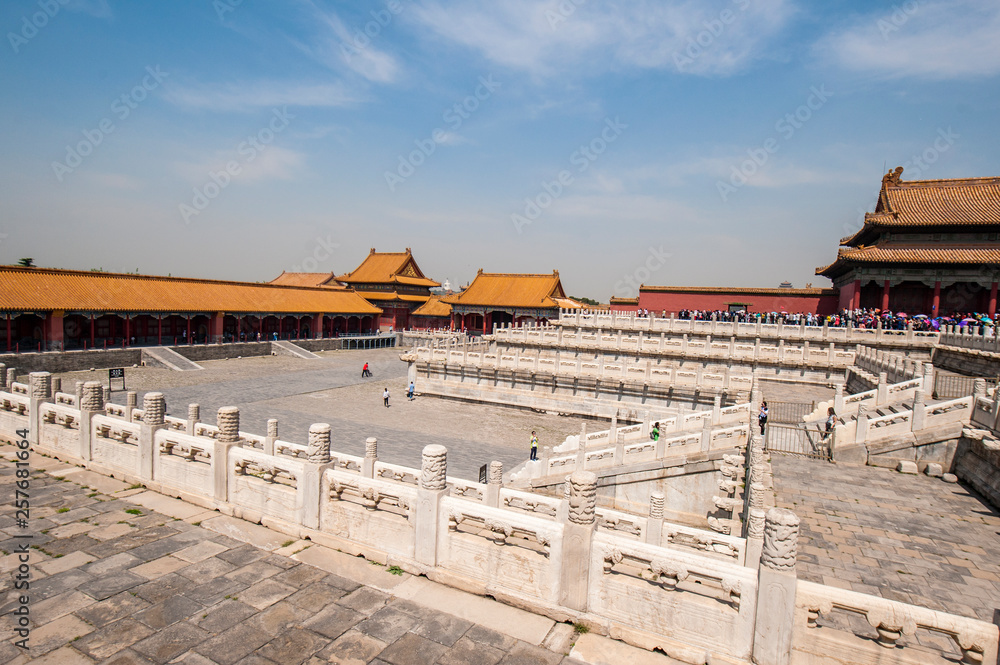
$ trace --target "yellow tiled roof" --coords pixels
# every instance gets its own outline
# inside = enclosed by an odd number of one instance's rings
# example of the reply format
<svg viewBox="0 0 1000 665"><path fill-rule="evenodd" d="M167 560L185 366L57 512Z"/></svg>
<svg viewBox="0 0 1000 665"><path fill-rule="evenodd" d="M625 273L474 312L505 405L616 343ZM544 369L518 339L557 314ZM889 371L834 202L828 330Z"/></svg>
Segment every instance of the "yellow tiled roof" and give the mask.
<svg viewBox="0 0 1000 665"><path fill-rule="evenodd" d="M422 295L400 294L396 292L367 291L359 290L356 292L367 300L392 301L396 300L410 302L419 302L423 303L427 301L429 296Z"/></svg>
<svg viewBox="0 0 1000 665"><path fill-rule="evenodd" d="M409 249L402 253L378 253L373 247L370 253L358 268L351 272L337 277L337 280L349 284L400 284L432 287L441 286L437 282L426 278L415 262Z"/></svg>
<svg viewBox="0 0 1000 665"><path fill-rule="evenodd" d="M287 313L374 315L382 312L351 289L311 288L226 281L5 266L0 266L0 311L172 312Z"/></svg>
<svg viewBox="0 0 1000 665"><path fill-rule="evenodd" d="M442 301L441 296L431 296L429 300L411 313L414 316L443 317L450 317L452 310L451 305Z"/></svg>
<svg viewBox="0 0 1000 665"><path fill-rule="evenodd" d="M337 283L333 272L325 273L291 272L281 272L283 273L269 283L277 285L308 287L320 287L342 289L347 288Z"/></svg>
<svg viewBox="0 0 1000 665"><path fill-rule="evenodd" d="M945 247L935 245L928 247L874 246L857 248L841 247L835 262L826 266L816 269L816 274L835 276L852 264L861 263L906 263L929 264L982 264L1000 266L1000 248L980 247Z"/></svg>
<svg viewBox="0 0 1000 665"><path fill-rule="evenodd" d="M559 308L556 298L566 299L557 270L550 274L517 274L485 273L480 270L476 277L466 290L461 293L444 298L444 302L459 305L532 308Z"/></svg>

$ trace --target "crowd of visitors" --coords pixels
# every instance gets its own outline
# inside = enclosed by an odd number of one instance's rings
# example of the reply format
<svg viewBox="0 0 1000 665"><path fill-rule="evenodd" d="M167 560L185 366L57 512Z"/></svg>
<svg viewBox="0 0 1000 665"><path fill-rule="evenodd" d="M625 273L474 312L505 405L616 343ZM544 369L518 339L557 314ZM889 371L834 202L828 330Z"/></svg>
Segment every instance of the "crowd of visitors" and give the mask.
<svg viewBox="0 0 1000 665"><path fill-rule="evenodd" d="M855 309L824 316L808 313L727 311L717 310L681 310L678 314L678 319L704 321L715 320L729 322L799 325L804 322L808 326L822 326L825 321L828 326L837 327L847 326L849 323L858 328L877 328L880 324L883 329L904 330L911 324L914 330L923 331L937 330L943 325L973 326L977 330L996 325L1000 320L1000 316L990 317L985 314L976 312L954 312L949 316L943 316L932 318L924 314L911 315L905 312L894 312L890 310L870 309Z"/></svg>

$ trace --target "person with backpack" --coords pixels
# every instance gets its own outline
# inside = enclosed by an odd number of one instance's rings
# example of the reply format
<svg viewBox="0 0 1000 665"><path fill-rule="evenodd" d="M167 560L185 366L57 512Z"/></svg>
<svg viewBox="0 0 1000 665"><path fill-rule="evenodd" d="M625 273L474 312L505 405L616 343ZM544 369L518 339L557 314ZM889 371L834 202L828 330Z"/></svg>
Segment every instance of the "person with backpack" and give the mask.
<svg viewBox="0 0 1000 665"><path fill-rule="evenodd" d="M660 435L659 423L654 421L652 428L650 432L650 439L657 442Z"/></svg>
<svg viewBox="0 0 1000 665"><path fill-rule="evenodd" d="M832 407L828 407L828 416L825 425L825 430L823 438L823 441L828 441L832 434L836 421L835 409Z"/></svg>
<svg viewBox="0 0 1000 665"><path fill-rule="evenodd" d="M760 411L758 415L758 422L761 433L761 437L764 435L765 427L768 417L768 408L767 403L765 400L761 405Z"/></svg>

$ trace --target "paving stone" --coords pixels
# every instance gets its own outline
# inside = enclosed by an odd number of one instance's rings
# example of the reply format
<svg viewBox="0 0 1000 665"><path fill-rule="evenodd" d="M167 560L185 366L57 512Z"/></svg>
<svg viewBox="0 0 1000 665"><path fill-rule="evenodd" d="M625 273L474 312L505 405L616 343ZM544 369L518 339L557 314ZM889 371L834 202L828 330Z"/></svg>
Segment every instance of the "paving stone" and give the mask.
<svg viewBox="0 0 1000 665"><path fill-rule="evenodd" d="M194 624L212 633L220 633L256 614L257 610L236 600L228 599L205 610L191 620Z"/></svg>
<svg viewBox="0 0 1000 665"><path fill-rule="evenodd" d="M195 647L194 651L221 665L230 665L251 653L269 641L273 637L262 632L256 624L251 622L243 622L208 639Z"/></svg>
<svg viewBox="0 0 1000 665"><path fill-rule="evenodd" d="M167 555L130 568L129 572L146 578L152 580L176 571L189 565L189 563L173 557L172 555Z"/></svg>
<svg viewBox="0 0 1000 665"><path fill-rule="evenodd" d="M130 649L124 649L101 663L101 665L155 665L154 661L150 660Z"/></svg>
<svg viewBox="0 0 1000 665"><path fill-rule="evenodd" d="M472 626L465 634L464 638L471 640L476 643L491 647L499 650L505 652L512 648L517 641L511 637L481 625L476 624Z"/></svg>
<svg viewBox="0 0 1000 665"><path fill-rule="evenodd" d="M292 604L312 612L318 612L330 604L347 594L344 590L322 583L313 583L298 591L286 599Z"/></svg>
<svg viewBox="0 0 1000 665"><path fill-rule="evenodd" d="M282 665L297 665L308 659L330 641L325 637L300 627L295 627L278 635L258 650L258 655Z"/></svg>
<svg viewBox="0 0 1000 665"><path fill-rule="evenodd" d="M389 597L387 594L369 587L361 587L340 600L338 603L343 606L353 609L364 614L370 614L384 606Z"/></svg>
<svg viewBox="0 0 1000 665"><path fill-rule="evenodd" d="M255 584L240 592L240 600L245 603L254 607L260 611L287 597L296 591L295 587L284 584L268 579Z"/></svg>
<svg viewBox="0 0 1000 665"><path fill-rule="evenodd" d="M196 584L204 584L209 582L234 570L235 566L219 559L212 557L179 570L177 574L181 575L189 579Z"/></svg>
<svg viewBox="0 0 1000 665"><path fill-rule="evenodd" d="M229 597L236 596L245 589L248 585L223 577L219 577L206 584L194 584L188 581L188 585L183 592L188 597L207 606L213 605Z"/></svg>
<svg viewBox="0 0 1000 665"><path fill-rule="evenodd" d="M413 633L449 647L453 645L474 625L470 622L452 615L425 609L418 617L420 624L413 629Z"/></svg>
<svg viewBox="0 0 1000 665"><path fill-rule="evenodd" d="M145 578L126 572L113 572L104 577L80 585L79 590L98 600L103 600L124 591L147 582Z"/></svg>
<svg viewBox="0 0 1000 665"><path fill-rule="evenodd" d="M388 643L394 642L416 625L419 621L417 618L392 606L388 606L379 610L357 625L357 630Z"/></svg>
<svg viewBox="0 0 1000 665"><path fill-rule="evenodd" d="M210 633L186 622L181 622L166 627L147 638L134 644L131 648L157 662L166 662L196 646L212 635Z"/></svg>
<svg viewBox="0 0 1000 665"><path fill-rule="evenodd" d="M100 659L104 659L132 645L153 633L152 629L130 617L127 617L106 625L99 630L73 643L73 646L88 655Z"/></svg>
<svg viewBox="0 0 1000 665"><path fill-rule="evenodd" d="M433 665L438 659L443 654L448 650L447 646L412 633L406 633L383 650L379 655L380 659L393 665Z"/></svg>
<svg viewBox="0 0 1000 665"><path fill-rule="evenodd" d="M504 657L505 653L497 648L473 641L467 637L463 637L455 643L453 647L438 660L438 665L496 665Z"/></svg>
<svg viewBox="0 0 1000 665"><path fill-rule="evenodd" d="M36 626L30 633L30 651L33 656L41 655L57 649L76 638L86 636L94 630L92 626L72 615L66 615L44 625Z"/></svg>
<svg viewBox="0 0 1000 665"><path fill-rule="evenodd" d="M268 556L266 552L250 545L242 545L217 555L217 558L221 559L236 566L241 567Z"/></svg>
<svg viewBox="0 0 1000 665"><path fill-rule="evenodd" d="M354 610L333 603L305 622L305 627L323 635L328 638L333 639L337 638L364 619L365 615Z"/></svg>
<svg viewBox="0 0 1000 665"><path fill-rule="evenodd" d="M294 587L300 589L316 582L328 576L328 573L318 568L304 564L301 564L278 574L273 578L277 581Z"/></svg>
<svg viewBox="0 0 1000 665"><path fill-rule="evenodd" d="M193 594L204 587L196 587L189 579L174 573L170 573L140 585L131 590L151 603L157 603L178 593L184 593L196 601L200 599ZM187 593L191 589L192 593Z"/></svg>
<svg viewBox="0 0 1000 665"><path fill-rule="evenodd" d="M178 551L172 555L177 558L190 563L196 563L217 555L228 550L226 546L210 541L206 540Z"/></svg>
<svg viewBox="0 0 1000 665"><path fill-rule="evenodd" d="M250 585L281 573L283 569L258 560L236 569L226 574L226 577L244 584Z"/></svg>
<svg viewBox="0 0 1000 665"><path fill-rule="evenodd" d="M48 575L53 575L82 566L93 561L95 557L84 552L74 552L58 559L52 560L40 565L39 568Z"/></svg>
<svg viewBox="0 0 1000 665"><path fill-rule="evenodd" d="M520 641L515 644L501 661L501 665L558 665L562 659L562 655L554 653L545 649Z"/></svg>
<svg viewBox="0 0 1000 665"><path fill-rule="evenodd" d="M102 601L94 603L73 612L80 618L95 626L100 627L125 617L130 616L152 604L148 601L126 591Z"/></svg>
<svg viewBox="0 0 1000 665"><path fill-rule="evenodd" d="M81 569L97 578L103 577L111 573L125 570L139 563L140 559L128 553L121 553L98 560L83 566Z"/></svg>
<svg viewBox="0 0 1000 665"><path fill-rule="evenodd" d="M71 646L66 646L44 655L31 661L32 665L89 665L95 662L92 658L87 657Z"/></svg>
<svg viewBox="0 0 1000 665"><path fill-rule="evenodd" d="M336 662L342 665L363 665L369 662L386 648L387 644L368 635L359 632L355 630L349 630L316 654L319 658L323 658L325 662Z"/></svg>
<svg viewBox="0 0 1000 665"><path fill-rule="evenodd" d="M67 614L76 612L93 604L96 600L77 590L73 590L66 593L54 596L34 604L31 608L31 619L35 625L42 625Z"/></svg>
<svg viewBox="0 0 1000 665"><path fill-rule="evenodd" d="M135 618L152 628L159 630L195 614L203 609L202 605L182 595L176 595L143 610L135 615Z"/></svg>
<svg viewBox="0 0 1000 665"><path fill-rule="evenodd" d="M271 606L250 619L251 623L255 624L262 632L272 637L276 636L281 632L287 630L308 620L312 614L287 602L282 601Z"/></svg>

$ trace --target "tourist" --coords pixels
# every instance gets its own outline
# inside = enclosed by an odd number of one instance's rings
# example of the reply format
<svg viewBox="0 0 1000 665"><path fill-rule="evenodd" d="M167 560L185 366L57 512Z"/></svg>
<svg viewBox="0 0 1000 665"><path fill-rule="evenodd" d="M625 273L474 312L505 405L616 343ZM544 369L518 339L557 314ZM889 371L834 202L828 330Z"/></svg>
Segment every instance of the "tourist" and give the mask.
<svg viewBox="0 0 1000 665"><path fill-rule="evenodd" d="M369 370L369 364L366 362L363 367L362 374L361 373L362 378L371 376L371 374Z"/></svg>
<svg viewBox="0 0 1000 665"><path fill-rule="evenodd" d="M413 381L412 380L409 384L407 392L407 396L410 401L412 401L414 397L415 386Z"/></svg>
<svg viewBox="0 0 1000 665"><path fill-rule="evenodd" d="M758 415L758 422L762 437L764 435L765 427L768 417L768 406L765 400L761 405L760 411Z"/></svg>
<svg viewBox="0 0 1000 665"><path fill-rule="evenodd" d="M660 434L659 423L654 421L650 434L650 438L654 441L658 441L658 439Z"/></svg>
<svg viewBox="0 0 1000 665"><path fill-rule="evenodd" d="M529 459L533 461L537 460L538 439L535 431L531 431L530 450L530 457Z"/></svg>
<svg viewBox="0 0 1000 665"><path fill-rule="evenodd" d="M384 404L386 408L389 408L389 399L390 395L387 386L384 390L383 394L383 398Z"/></svg>
<svg viewBox="0 0 1000 665"><path fill-rule="evenodd" d="M829 440L836 422L836 416L834 407L828 407L828 416L825 425L825 432L823 437L823 441Z"/></svg>

